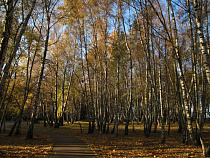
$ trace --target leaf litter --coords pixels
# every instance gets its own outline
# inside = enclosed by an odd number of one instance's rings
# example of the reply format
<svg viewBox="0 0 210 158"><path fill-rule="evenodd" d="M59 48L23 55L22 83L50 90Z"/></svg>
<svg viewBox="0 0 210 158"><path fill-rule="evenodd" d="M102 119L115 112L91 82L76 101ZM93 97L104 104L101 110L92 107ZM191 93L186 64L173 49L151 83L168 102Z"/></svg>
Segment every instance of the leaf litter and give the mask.
<svg viewBox="0 0 210 158"><path fill-rule="evenodd" d="M26 134L22 134L17 136L8 136L8 135L4 133L5 134L0 134L0 157L48 157L49 152L52 151L53 141L51 138L45 135L35 135L33 140L26 140L25 138Z"/></svg>

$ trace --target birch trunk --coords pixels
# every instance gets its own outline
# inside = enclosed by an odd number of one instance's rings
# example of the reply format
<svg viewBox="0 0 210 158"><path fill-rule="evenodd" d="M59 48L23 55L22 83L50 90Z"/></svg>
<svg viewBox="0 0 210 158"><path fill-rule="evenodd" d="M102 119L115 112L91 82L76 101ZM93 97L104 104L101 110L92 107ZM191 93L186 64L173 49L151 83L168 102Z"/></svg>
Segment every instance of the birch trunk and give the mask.
<svg viewBox="0 0 210 158"><path fill-rule="evenodd" d="M5 66L3 71L3 76L1 77L0 88L0 100L3 93L6 81L6 80L8 77L9 72L12 62L16 55L18 48L19 48L21 39L25 31L29 20L35 7L36 1L37 0L33 0L32 5L29 11L29 12L23 22L22 26L18 35L16 39L15 38L14 49L11 55L10 56L8 63ZM0 72L1 74L1 70Z"/></svg>
<svg viewBox="0 0 210 158"><path fill-rule="evenodd" d="M194 7L196 15L195 17L196 19L196 24L199 37L200 45L203 61L203 67L206 73L206 75L208 83L210 83L210 54L208 54L207 45L207 43L204 37L204 34L202 20L202 11L201 7L203 6L200 4L204 2L198 2L197 0L193 0Z"/></svg>
<svg viewBox="0 0 210 158"><path fill-rule="evenodd" d="M46 59L46 57L48 49L48 45L50 33L50 9L49 11L50 6L47 3L46 5L46 1L45 0L45 5L47 21L47 29L45 42L44 46L44 50L43 55L42 64L39 77L37 89L36 88L35 101L33 107L32 116L31 114L31 119L28 129L26 139L33 139L34 124L35 122L37 110L38 105L39 101L39 96L42 82L44 71Z"/></svg>
<svg viewBox="0 0 210 158"><path fill-rule="evenodd" d="M55 72L56 70L55 75L55 91L54 95L55 99L54 105L55 109L54 114L54 119L55 121L54 128L59 128L58 115L58 59L56 59L56 68Z"/></svg>
<svg viewBox="0 0 210 158"><path fill-rule="evenodd" d="M108 29L107 31L108 27L108 12L106 9L105 14L105 22L104 37L105 43L104 58L105 58L104 61L105 69L104 67L105 79L105 89L104 93L105 97L104 99L105 103L105 120L103 129L103 133L107 132L108 134L109 130L109 114L108 99L109 99L108 96L108 62L107 64L108 56L107 52L108 42ZM108 8L108 4L106 0L106 8ZM108 121L108 125L107 123Z"/></svg>
<svg viewBox="0 0 210 158"><path fill-rule="evenodd" d="M164 108L162 94L162 80L161 82L162 78L161 73L162 73L161 60L161 52L159 52L159 98L160 102L161 118L161 143L164 144L165 142L165 127L164 110L165 110Z"/></svg>
<svg viewBox="0 0 210 158"><path fill-rule="evenodd" d="M118 0L117 3L117 30L118 42L117 57L117 77L116 92L116 103L115 118L115 133L117 137L119 135L118 131L119 117L119 116L120 98L119 100L120 96L120 7L121 3L120 5L120 0Z"/></svg>
<svg viewBox="0 0 210 158"><path fill-rule="evenodd" d="M130 86L129 89L129 101L128 105L129 104L127 109L128 109L126 121L125 128L125 135L128 135L128 131L129 121L131 116L130 116L132 111L133 105L133 95L132 91L133 93L132 89L133 85L133 80L131 79L133 79L132 75L133 77L132 69L133 65L132 67L132 54L128 41L128 37L126 31L124 18L123 16L121 6L120 8L120 14L122 18L123 29L124 29L125 42L128 54L129 54L129 72L130 76L129 81Z"/></svg>
<svg viewBox="0 0 210 158"><path fill-rule="evenodd" d="M89 88L91 103L91 108L90 112L91 118L90 120L92 121L92 126L91 124L91 123L89 123L91 126L89 129L91 129L87 132L92 133L93 133L95 129L95 115L93 95L91 84L90 68L89 67L88 53L86 34L84 28L84 23L85 25L84 20L83 18L83 30L84 36L83 34L84 39L85 51L85 56L87 67L87 72L88 78Z"/></svg>
<svg viewBox="0 0 210 158"><path fill-rule="evenodd" d="M180 56L179 47L178 30L177 32L176 22L174 14L174 11L171 2L171 0L168 0L168 4L170 8L171 12L172 20L174 26L173 31L174 31L174 35L175 43L174 42L173 47L175 54L175 56L177 60L178 67L178 74L180 78L180 83L182 96L183 102L184 106L183 104L185 115L186 115L187 127L191 141L194 143L195 143L194 133L193 130L193 126L192 124L190 111L188 103L187 98L188 89L187 89L186 85L182 68L182 64Z"/></svg>
<svg viewBox="0 0 210 158"><path fill-rule="evenodd" d="M0 80L2 76L2 69L5 62L5 58L8 47L9 39L11 34L12 28L12 23L14 11L15 6L17 2L16 0L15 5L13 0L8 0L7 3L5 22L4 28L3 35L1 42L0 53Z"/></svg>

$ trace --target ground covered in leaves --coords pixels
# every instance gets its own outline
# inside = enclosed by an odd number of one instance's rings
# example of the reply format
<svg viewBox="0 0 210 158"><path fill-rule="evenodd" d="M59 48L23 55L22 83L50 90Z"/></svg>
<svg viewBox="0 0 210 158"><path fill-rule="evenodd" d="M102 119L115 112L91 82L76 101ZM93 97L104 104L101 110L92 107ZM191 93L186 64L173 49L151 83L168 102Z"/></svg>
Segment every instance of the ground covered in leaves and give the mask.
<svg viewBox="0 0 210 158"><path fill-rule="evenodd" d="M119 136L110 133L101 133L97 130L92 134L87 134L88 128L88 122L76 122L73 124L66 124L60 128L56 129L49 127L44 128L42 123L35 125L35 136L33 140L26 140L24 130L22 135L9 137L7 134L0 134L0 157L47 157L53 146L53 140L47 136L47 132L53 130L65 133L70 133L75 135L90 145L93 150L95 150L99 157L203 157L201 147L192 145L187 145L182 143L182 134L177 132L178 128L177 124L172 124L171 127L170 134L166 133L166 140L165 144L160 144L161 130L159 126L156 133L151 132L150 138L145 137L143 130L143 126L140 124L135 126L135 130L133 133L131 125L129 127L129 132L128 136L124 136L124 124L119 124ZM203 137L205 145L209 146L210 142L210 122L205 125L203 133ZM114 125L110 125L110 132L113 126ZM167 126L165 127L166 131L167 131ZM81 126L82 128L82 134L81 131Z"/></svg>
<svg viewBox="0 0 210 158"><path fill-rule="evenodd" d="M90 144L93 150L95 150L99 157L203 157L201 147L192 145L187 145L182 142L182 134L177 132L178 128L177 124L173 124L170 131L170 135L166 133L166 140L165 144L161 144L160 141L161 133L159 127L157 133L151 133L150 137L147 138L143 133L143 125L135 125L135 132L132 132L131 128L127 137L124 134L124 126L122 123L119 127L119 137L114 134L104 134L97 131L93 134L87 134L88 123L82 122L83 133L81 134L79 125L77 122L70 126L70 132L71 132L79 137L89 144ZM210 143L210 125L209 123L204 127L204 131L203 135L206 145Z"/></svg>
<svg viewBox="0 0 210 158"><path fill-rule="evenodd" d="M34 139L30 140L26 140L26 134L24 130L21 135L15 136L8 136L8 132L1 134L0 135L0 157L43 157L48 157L49 152L52 150L53 142L53 140L46 135L40 134L36 134L34 135Z"/></svg>

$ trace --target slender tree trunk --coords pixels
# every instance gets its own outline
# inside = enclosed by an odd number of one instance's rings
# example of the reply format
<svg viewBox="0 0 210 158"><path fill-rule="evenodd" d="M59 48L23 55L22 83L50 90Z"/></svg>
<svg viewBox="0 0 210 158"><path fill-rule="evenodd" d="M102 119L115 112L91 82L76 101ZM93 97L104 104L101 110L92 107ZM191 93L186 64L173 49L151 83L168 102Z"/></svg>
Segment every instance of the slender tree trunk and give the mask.
<svg viewBox="0 0 210 158"><path fill-rule="evenodd" d="M146 104L145 111L145 115L146 120L145 124L145 134L148 138L150 135L152 123L152 81L151 64L151 55L150 44L150 40L149 21L149 17L147 5L148 5L147 0L145 4L144 4L145 9L144 16L145 20L143 26L145 41L145 48L146 66L146 81L145 98L145 106ZM141 2L141 6L143 9L143 5Z"/></svg>
<svg viewBox="0 0 210 158"><path fill-rule="evenodd" d="M71 86L72 86L72 82L74 70L74 67L73 70L70 75L70 80L68 86L67 92L64 105L63 108L65 109L62 110L63 112L62 116L64 116L65 110L66 112L67 104L69 99Z"/></svg>
<svg viewBox="0 0 210 158"><path fill-rule="evenodd" d="M192 123L191 119L190 110L188 105L187 96L188 91L186 87L187 86L185 82L184 76L182 68L182 64L180 56L179 47L178 33L176 25L176 22L172 5L171 4L171 0L168 0L168 4L171 10L172 21L174 26L174 34L175 44L173 46L174 51L176 56L176 58L178 62L178 73L180 78L180 82L182 97L184 105L184 111L186 115L187 124L187 128L190 136L191 141L194 142L195 142L195 140L194 136Z"/></svg>
<svg viewBox="0 0 210 158"><path fill-rule="evenodd" d="M56 59L56 65L55 80L55 100L54 104L55 110L54 117L55 121L54 128L59 128L58 115L58 59Z"/></svg>
<svg viewBox="0 0 210 158"><path fill-rule="evenodd" d="M127 35L125 27L125 23L124 18L122 14L122 10L120 6L120 14L122 18L122 22L124 31L125 40L127 51L129 55L129 75L130 73L129 83L130 87L129 88L129 104L127 109L128 109L126 121L125 128L125 135L128 135L128 129L130 117L130 115L132 111L133 105L134 107L133 102L133 90L132 92L133 84L133 75L132 70L133 66L132 61L132 53L130 47L128 43Z"/></svg>
<svg viewBox="0 0 210 158"><path fill-rule="evenodd" d="M11 71L11 75L8 81L7 82L6 88L3 94L2 99L0 102L0 113L1 115L2 108L3 110L5 106L3 105L5 105L4 102L6 98L9 87L12 74L14 73L12 72Z"/></svg>
<svg viewBox="0 0 210 158"><path fill-rule="evenodd" d="M210 42L209 29L209 19L208 12L209 14L208 7L208 1L206 0L207 1L203 1L205 2L205 6L206 20L206 35L207 41L206 39L207 45L207 52L209 56L210 54Z"/></svg>
<svg viewBox="0 0 210 158"><path fill-rule="evenodd" d="M24 96L21 106L20 112L18 116L17 123L14 123L14 124L9 134L9 136L11 136L13 132L14 128L15 130L15 126L16 124L16 128L15 135L21 134L20 133L20 129L23 115L25 104L28 98L28 94L29 94L30 89L29 85L30 87L32 73L33 67L35 60L36 55L38 51L38 48L39 42L41 38L41 28L40 30L40 34L36 50L35 50L31 65L30 72L29 70L30 54L30 48L29 46L28 55L27 67L26 74L26 79L24 92Z"/></svg>
<svg viewBox="0 0 210 158"><path fill-rule="evenodd" d="M208 54L207 45L207 43L204 37L203 27L202 20L202 9L201 9L203 1L201 2L196 1L198 0L193 0L195 12L196 14L195 19L196 17L196 24L199 37L200 45L202 56L204 70L205 70L208 83L210 83L210 54ZM207 34L209 34L208 32Z"/></svg>
<svg viewBox="0 0 210 158"><path fill-rule="evenodd" d="M35 7L36 1L37 0L33 0L32 5L32 7L31 7L29 12L23 22L22 26L18 35L16 39L15 38L14 49L11 55L10 56L8 63L6 64L4 70L3 69L4 73L5 74L1 77L0 88L0 100L3 93L6 81L8 77L9 72L12 62L16 55L18 48L19 48L21 39L25 31L29 20ZM2 55L3 59L1 60L5 60L3 56ZM2 52L3 54L5 53L3 52ZM1 49L3 49L2 47ZM2 64L4 64L3 62ZM2 70L2 67L1 68Z"/></svg>
<svg viewBox="0 0 210 158"><path fill-rule="evenodd" d="M44 49L42 64L40 73L38 83L37 90L36 88L35 101L33 107L32 116L31 114L31 119L28 129L26 139L33 139L34 124L35 122L37 110L39 100L39 96L42 82L44 71L45 66L46 58L48 47L49 38L50 32L50 18L49 11L49 7L46 3L46 9L47 25L47 30L45 42Z"/></svg>
<svg viewBox="0 0 210 158"><path fill-rule="evenodd" d="M119 135L118 131L119 119L119 113L120 101L119 97L120 99L120 7L121 3L120 5L120 0L118 0L117 3L117 30L118 42L117 57L117 77L116 92L116 103L115 118L115 133L117 137Z"/></svg>
<svg viewBox="0 0 210 158"><path fill-rule="evenodd" d="M82 105L83 110L86 112L88 111L88 115L90 115L89 110L87 106L88 101L87 92L87 86L85 80L85 73L84 60L83 47L82 32L83 32L81 23L79 19L77 19L78 21L79 27L79 31L80 47L80 55L81 59L82 75L83 75L82 78L82 88L83 92L82 99L82 104L84 104L84 108ZM89 133L91 132L91 126L89 126L88 134ZM89 122L90 122L90 118L89 117ZM91 125L90 123L88 124Z"/></svg>
<svg viewBox="0 0 210 158"><path fill-rule="evenodd" d="M63 76L63 80L61 84L62 84L62 90L61 88L62 93L61 98L61 112L59 122L61 127L62 125L63 127L64 119L64 108L65 94L65 87L66 75L66 71L67 67L65 65L65 68Z"/></svg>
<svg viewBox="0 0 210 158"><path fill-rule="evenodd" d="M154 49L154 40L153 25L151 20L151 27L150 25L151 35L151 45L152 53L153 67L152 76L153 74L152 82L153 80L152 86L153 84L152 89L152 90L154 97L153 97L154 99L154 110L151 112L154 112L154 128L153 132L156 133L157 127L158 111L158 101L157 86L156 70L155 50Z"/></svg>
<svg viewBox="0 0 210 158"><path fill-rule="evenodd" d="M159 97L160 102L161 118L161 143L164 144L165 142L165 124L164 113L165 109L163 104L162 91L162 76L161 74L162 72L161 59L162 61L161 56L161 52L159 52L159 95L160 99Z"/></svg>
<svg viewBox="0 0 210 158"><path fill-rule="evenodd" d="M15 87L16 79L16 71L15 73L14 80L12 88L9 94L9 97L7 103L2 110L2 112L3 110L2 115L0 119L1 119L0 122L1 120L0 125L0 134L3 130L3 127L4 125L6 112L11 99L13 91Z"/></svg>
<svg viewBox="0 0 210 158"><path fill-rule="evenodd" d="M92 93L91 80L90 72L89 63L88 56L87 43L86 36L84 28L83 26L83 31L84 35L83 34L84 38L85 50L85 57L87 65L87 72L88 78L89 88L91 103L91 113L90 111L91 115L90 113L91 117L92 125L90 123L91 127L89 133L93 133L95 129L95 114L94 110L95 112L94 107L93 92ZM84 19L83 21L83 25L84 27Z"/></svg>
<svg viewBox="0 0 210 158"><path fill-rule="evenodd" d="M0 53L0 80L2 76L2 69L5 62L5 58L8 47L9 39L11 34L12 28L13 15L15 6L17 2L17 0L14 5L14 0L8 0L6 6L7 4L6 9L6 13L4 29L1 42Z"/></svg>
<svg viewBox="0 0 210 158"><path fill-rule="evenodd" d="M47 125L46 120L47 122L47 97L46 99L44 95L43 93L43 99L45 98L45 100L46 101L43 101L43 115L44 127L48 126Z"/></svg>
<svg viewBox="0 0 210 158"><path fill-rule="evenodd" d="M95 22L93 22L92 27L93 27L93 31L94 47L94 73L93 78L94 76L93 87L93 94L92 92L94 111L95 118L97 121L98 128L101 134L102 130L103 124L103 115L101 111L102 111L102 107L103 101L101 96L101 105L99 102L99 95L98 93L99 89L97 73L98 73L97 66L98 68L98 60L97 58L99 54L98 53L98 45L97 28L97 23ZM93 16L91 12L91 20L94 21ZM103 73L102 68L100 72L101 74ZM101 88L103 84L100 84L101 86ZM102 88L100 89L102 90ZM94 94L96 95L93 95Z"/></svg>
<svg viewBox="0 0 210 158"><path fill-rule="evenodd" d="M168 132L168 136L170 133L171 119L172 111L170 106L171 100L169 98L171 90L170 91L170 86L169 79L167 78L171 78L168 76L170 76L168 67L167 58L167 53L166 40L165 42L165 53L164 60L165 64L166 80L166 97L165 101L166 105L167 109L166 107L167 113L167 118Z"/></svg>
<svg viewBox="0 0 210 158"><path fill-rule="evenodd" d="M105 14L105 31L104 35L105 43L104 58L105 58L104 60L105 68L105 92L104 90L105 96L105 120L104 125L103 132L104 134L106 130L106 133L108 133L109 127L109 114L108 99L109 95L108 97L108 62L107 64L108 57L107 53L108 41L108 29L107 31L108 27L108 12L106 9ZM107 125L107 129L106 127L106 123L108 123ZM106 4L107 6L107 1Z"/></svg>

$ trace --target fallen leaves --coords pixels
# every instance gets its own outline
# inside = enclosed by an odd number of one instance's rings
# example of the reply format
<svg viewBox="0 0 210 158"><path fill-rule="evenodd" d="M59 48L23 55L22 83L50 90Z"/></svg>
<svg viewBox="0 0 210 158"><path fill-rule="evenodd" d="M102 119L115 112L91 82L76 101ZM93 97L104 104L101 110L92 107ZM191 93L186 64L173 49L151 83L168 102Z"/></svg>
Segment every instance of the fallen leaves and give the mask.
<svg viewBox="0 0 210 158"><path fill-rule="evenodd" d="M170 157L203 157L201 148L196 146L183 144L182 141L182 135L176 132L178 128L176 124L172 124L170 135L166 135L166 140L165 144L160 144L160 137L161 133L160 127L156 133L151 133L149 138L145 137L143 133L143 125L137 125L134 133L131 128L129 131L129 135L127 136L124 135L124 126L122 123L119 127L119 136L115 136L115 134L103 134L97 131L92 134L87 134L88 126L87 122L82 122L83 134L80 133L80 129L78 123L74 123L73 125L68 125L62 126L58 129L45 129L46 134L50 130L54 130L58 131L62 133L71 133L75 135L90 145L93 150L95 150L99 157L157 157L161 158ZM44 135L36 135L34 140L25 140L25 134L19 136L15 136L9 137L6 135L0 134L0 157L48 157L53 145L53 140L48 137ZM203 136L205 144L210 144L210 130L209 125L204 128ZM42 128L38 125L38 129Z"/></svg>
<svg viewBox="0 0 210 158"><path fill-rule="evenodd" d="M165 144L160 144L160 138L161 132L160 128L156 133L151 133L149 138L145 137L143 133L143 126L139 125L136 125L135 133L130 129L128 137L124 135L124 125L119 125L119 136L115 136L115 134L102 134L97 131L93 134L89 134L85 133L88 128L83 124L82 126L85 132L81 134L73 128L79 125L75 124L70 126L71 132L79 137L91 146L92 149L95 150L99 157L161 157L199 157L203 157L201 148L193 145L187 145L182 143L182 134L177 133L178 127L174 124L171 128L171 134L167 136ZM207 145L210 141L210 136L206 136Z"/></svg>
<svg viewBox="0 0 210 158"><path fill-rule="evenodd" d="M26 140L25 138L25 134L17 136L12 136L10 137L5 134L0 134L0 157L47 157L49 152L52 150L52 138L51 140L48 136L40 135L36 135L34 140Z"/></svg>

